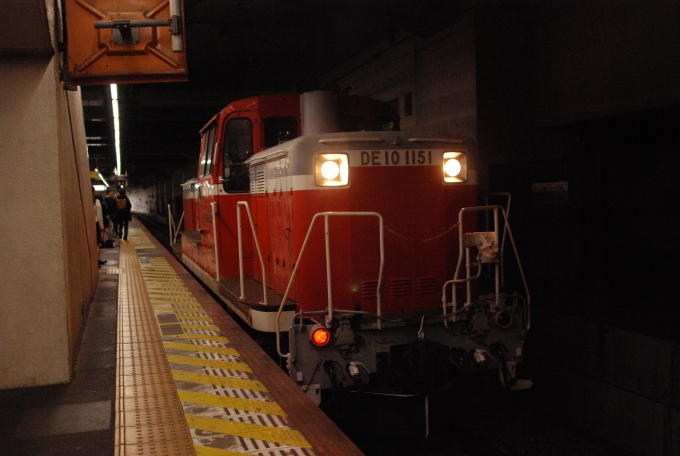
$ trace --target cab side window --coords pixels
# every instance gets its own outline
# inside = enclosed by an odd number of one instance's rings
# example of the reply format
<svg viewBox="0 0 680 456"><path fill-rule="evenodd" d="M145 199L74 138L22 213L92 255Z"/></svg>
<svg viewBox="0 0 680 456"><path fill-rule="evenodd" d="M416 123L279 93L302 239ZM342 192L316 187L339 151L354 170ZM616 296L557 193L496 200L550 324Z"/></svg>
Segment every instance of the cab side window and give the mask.
<svg viewBox="0 0 680 456"><path fill-rule="evenodd" d="M203 139L201 159L199 176L202 177L211 174L213 165L215 148L216 132L217 128L215 123L207 128L203 134Z"/></svg>
<svg viewBox="0 0 680 456"><path fill-rule="evenodd" d="M297 137L297 120L293 117L277 117L274 116L265 118L263 122L264 136L264 147L267 148L274 146Z"/></svg>
<svg viewBox="0 0 680 456"><path fill-rule="evenodd" d="M252 129L252 121L248 118L237 118L229 120L226 124L223 138L224 138L222 150L223 176L224 190L230 193L245 193L249 191L249 185L248 166L242 163L252 156L253 152Z"/></svg>

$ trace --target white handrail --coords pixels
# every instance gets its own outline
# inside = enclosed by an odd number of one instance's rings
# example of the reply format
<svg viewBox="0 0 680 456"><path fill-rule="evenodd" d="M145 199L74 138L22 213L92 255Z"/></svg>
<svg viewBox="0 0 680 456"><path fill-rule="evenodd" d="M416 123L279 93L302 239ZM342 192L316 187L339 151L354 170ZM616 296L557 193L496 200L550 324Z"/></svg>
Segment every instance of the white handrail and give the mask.
<svg viewBox="0 0 680 456"><path fill-rule="evenodd" d="M212 215L213 243L215 259L215 265L216 281L219 281L220 279L218 248L218 237L216 227L216 222L217 202L212 202L210 203Z"/></svg>
<svg viewBox="0 0 680 456"><path fill-rule="evenodd" d="M172 244L173 234L174 223L173 216L171 208L171 204L168 204L168 213L169 233L169 243Z"/></svg>
<svg viewBox="0 0 680 456"><path fill-rule="evenodd" d="M500 246L500 276L501 286L504 287L505 283L504 276L505 278L504 265L504 250L507 231L504 225L502 238ZM485 200L485 204L488 205L489 203L489 196L502 196L507 198L507 205L505 208L508 218L509 218L511 206L511 194L508 192L490 192L486 194ZM488 213L487 215L487 228L488 226Z"/></svg>
<svg viewBox="0 0 680 456"><path fill-rule="evenodd" d="M447 308L445 296L446 287L451 283L452 293L452 303L453 305L452 316L456 315L457 305L456 283L466 283L466 301L463 308L467 308L472 304L471 293L471 281L478 279L481 275L482 268L480 263L476 264L478 268L476 276L471 276L470 272L471 266L469 253L469 248L464 248L463 223L463 213L470 211L494 211L494 231L497 240L498 238L498 209L503 209L497 205L486 206L464 207L459 212L459 220L458 224L459 230L459 256L455 273L453 279L444 283L443 288L442 300L443 302L444 316L447 317L446 308ZM458 277L462 263L464 249L466 260L466 277L461 280ZM498 305L499 295L498 282L497 280L496 299ZM445 325L447 325L447 319L445 318Z"/></svg>
<svg viewBox="0 0 680 456"><path fill-rule="evenodd" d="M180 227L182 223L184 215L184 210L177 225L174 224L174 219L171 208L171 204L168 204L168 212L169 234L170 234L169 241L170 245L177 243L177 237L179 233Z"/></svg>
<svg viewBox="0 0 680 456"><path fill-rule="evenodd" d="M470 281L479 277L481 270L481 264L477 266L479 268L477 276L473 277L468 276L463 279L458 279L458 275L462 260L462 251L464 247L463 240L463 213L469 211L485 211L494 210L494 224L496 239L498 239L498 210L503 215L505 226L511 242L527 298L526 303L526 330L530 329L531 313L530 314L531 300L530 293L524 272L521 263L506 211L502 206L496 205L488 205L486 206L479 206L462 208L459 214L459 258L454 278L444 283L442 297L444 316L444 322L446 326L449 317L453 317L465 309L472 305L471 300L469 295ZM455 283L467 282L468 290L468 300L461 309L457 309L456 292ZM453 310L451 314L447 314L446 295L446 287L450 284L452 287L452 298ZM498 304L499 295L498 268L496 268L496 304ZM469 263L469 253L466 248L468 259L467 263Z"/></svg>
<svg viewBox="0 0 680 456"><path fill-rule="evenodd" d="M298 268L317 218L323 216L325 223L325 237L327 278L328 294L328 312L326 318L326 327L330 328L332 321L333 311L330 254L330 238L329 217L334 216L374 216L378 218L379 222L380 256L380 266L379 275L376 293L377 305L376 311L379 318L381 316L381 291L384 268L384 225L382 215L376 212L324 212L315 214L311 222L296 262L277 314L276 321L276 331L277 351L279 355L284 358L291 358L291 353L284 354L281 352L280 335L280 317ZM382 320L378 318L377 323L377 328L382 329Z"/></svg>
<svg viewBox="0 0 680 456"><path fill-rule="evenodd" d="M174 234L173 241L172 243L175 244L177 243L177 237L179 233L180 228L182 223L185 212L183 211L179 221L177 225L176 224L176 229Z"/></svg>
<svg viewBox="0 0 680 456"><path fill-rule="evenodd" d="M257 235L248 203L245 201L237 202L237 214L238 236L239 258L240 282L240 289L241 295L238 299L245 300L244 279L243 254L242 249L242 234L241 213L240 208L241 206L245 207L249 220L257 251L262 269L263 303L267 306L266 277L266 271L259 243Z"/></svg>

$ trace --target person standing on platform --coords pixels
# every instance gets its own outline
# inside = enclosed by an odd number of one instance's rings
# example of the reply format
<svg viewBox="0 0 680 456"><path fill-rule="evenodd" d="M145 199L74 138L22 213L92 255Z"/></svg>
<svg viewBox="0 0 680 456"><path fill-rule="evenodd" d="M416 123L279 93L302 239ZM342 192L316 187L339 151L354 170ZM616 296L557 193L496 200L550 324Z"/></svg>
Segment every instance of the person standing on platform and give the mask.
<svg viewBox="0 0 680 456"><path fill-rule="evenodd" d="M127 197L124 189L120 189L116 202L117 206L117 210L116 215L118 220L119 226L119 233L122 237L123 240L127 240L128 230L128 222L132 220L131 215L131 203Z"/></svg>
<svg viewBox="0 0 680 456"><path fill-rule="evenodd" d="M101 230L103 226L103 216L102 207L100 201L95 193L94 187L92 187L93 205L95 217L96 225L95 223L96 235L96 239L98 248L101 249L102 245L102 241ZM98 260L98 265L101 266L106 263L106 261Z"/></svg>
<svg viewBox="0 0 680 456"><path fill-rule="evenodd" d="M103 212L100 200L97 197L95 193L94 186L92 190L94 210L96 225L96 237L98 246L101 247L102 245L102 236L101 231L104 224L103 219Z"/></svg>
<svg viewBox="0 0 680 456"><path fill-rule="evenodd" d="M109 224L112 230L112 236L115 235L119 237L119 228L117 222L117 207L116 203L115 194L111 191L109 191L104 199L104 203L106 206L109 218Z"/></svg>
<svg viewBox="0 0 680 456"><path fill-rule="evenodd" d="M103 219L99 220L100 226L100 235L103 247L106 240L110 239L110 237L108 229L109 225L108 218L108 210L102 195L96 194L95 197L99 203L101 210L102 214L102 218Z"/></svg>

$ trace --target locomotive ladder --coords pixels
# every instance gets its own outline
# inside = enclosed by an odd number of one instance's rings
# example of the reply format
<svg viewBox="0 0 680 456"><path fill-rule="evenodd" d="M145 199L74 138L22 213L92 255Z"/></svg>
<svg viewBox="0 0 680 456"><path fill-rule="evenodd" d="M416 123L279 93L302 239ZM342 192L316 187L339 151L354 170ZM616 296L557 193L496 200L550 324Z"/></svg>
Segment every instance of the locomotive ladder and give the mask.
<svg viewBox="0 0 680 456"><path fill-rule="evenodd" d="M456 322L458 315L473 305L472 299L471 282L481 277L482 264L495 264L495 306L499 305L501 280L502 254L506 231L511 242L526 294L527 302L525 309L525 329L530 329L530 306L531 300L529 290L509 222L506 209L499 205L485 205L486 206L463 207L459 213L459 256L454 278L444 283L442 291L442 299L444 319L444 323L447 327L449 321ZM487 214L492 211L494 215L494 231L464 233L463 215L468 212L486 212ZM459 309L457 300L456 283L466 283L466 302ZM499 248L498 242L499 235L499 213L503 216L504 224L503 240ZM477 262L471 262L471 247L477 248ZM451 288L452 302L447 303L446 290L449 285ZM465 254L465 277L460 277L463 260ZM475 275L471 275L473 266L478 267ZM448 313L448 307L452 307L452 312ZM508 206L510 201L508 196Z"/></svg>

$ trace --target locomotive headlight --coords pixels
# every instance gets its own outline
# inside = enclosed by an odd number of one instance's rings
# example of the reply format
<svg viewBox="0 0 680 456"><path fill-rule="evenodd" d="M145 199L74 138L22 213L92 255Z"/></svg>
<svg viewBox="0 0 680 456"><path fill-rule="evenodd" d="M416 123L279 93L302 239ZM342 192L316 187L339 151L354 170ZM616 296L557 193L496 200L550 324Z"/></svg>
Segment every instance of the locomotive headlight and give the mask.
<svg viewBox="0 0 680 456"><path fill-rule="evenodd" d="M450 183L465 182L467 181L467 161L466 154L462 152L445 152L443 155L443 174L444 182Z"/></svg>
<svg viewBox="0 0 680 456"><path fill-rule="evenodd" d="M327 161L321 165L320 171L323 178L327 180L332 180L337 179L340 173L340 168L336 161Z"/></svg>
<svg viewBox="0 0 680 456"><path fill-rule="evenodd" d="M348 184L349 171L348 156L345 154L316 154L314 162L315 166L314 175L316 185L321 186L344 186Z"/></svg>

